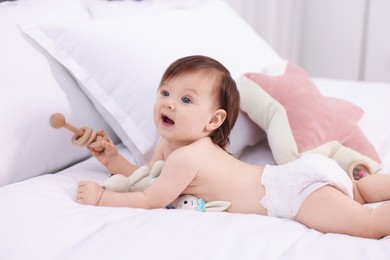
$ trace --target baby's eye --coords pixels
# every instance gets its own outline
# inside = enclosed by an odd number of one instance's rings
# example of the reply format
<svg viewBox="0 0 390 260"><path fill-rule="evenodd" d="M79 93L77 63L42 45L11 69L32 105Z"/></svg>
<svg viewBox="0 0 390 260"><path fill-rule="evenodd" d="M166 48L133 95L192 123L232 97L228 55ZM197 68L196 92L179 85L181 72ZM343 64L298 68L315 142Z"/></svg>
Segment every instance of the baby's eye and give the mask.
<svg viewBox="0 0 390 260"><path fill-rule="evenodd" d="M187 103L185 104L189 104L192 103L191 99L187 97L183 97L182 99L181 97L182 102Z"/></svg>
<svg viewBox="0 0 390 260"><path fill-rule="evenodd" d="M162 90L161 93L162 96L169 96L169 92L165 90Z"/></svg>

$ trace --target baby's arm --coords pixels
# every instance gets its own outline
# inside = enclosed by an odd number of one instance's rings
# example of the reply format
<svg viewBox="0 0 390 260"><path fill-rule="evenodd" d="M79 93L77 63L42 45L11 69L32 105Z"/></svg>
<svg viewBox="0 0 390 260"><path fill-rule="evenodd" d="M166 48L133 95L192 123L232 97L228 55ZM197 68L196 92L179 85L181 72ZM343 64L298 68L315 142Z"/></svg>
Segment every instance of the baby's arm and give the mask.
<svg viewBox="0 0 390 260"><path fill-rule="evenodd" d="M117 149L115 145L111 140L105 133L104 131L100 131L98 134L102 136L103 140L101 141L101 145L104 149L101 151L97 151L92 148L88 148L93 156L108 169L110 173L115 174L119 174L129 176L140 167L134 165L121 155ZM166 152L166 142L160 140L157 145L153 154L152 159L148 164L149 168L151 169L154 163L159 160L166 160L164 155Z"/></svg>
<svg viewBox="0 0 390 260"><path fill-rule="evenodd" d="M180 195L196 176L197 171L178 156L170 156L165 163L161 174L151 186L143 192L130 192L122 193L105 190L95 182L83 181L79 183L77 198L78 202L82 204L93 205L119 207L126 207L152 209L157 208L163 208Z"/></svg>
<svg viewBox="0 0 390 260"><path fill-rule="evenodd" d="M104 149L101 151L97 151L92 148L88 148L93 156L108 169L109 172L113 174L121 174L127 176L131 175L131 174L140 167L132 164L120 154L115 145L107 135L104 131L99 131L99 135L103 136L103 140L101 141L101 145Z"/></svg>

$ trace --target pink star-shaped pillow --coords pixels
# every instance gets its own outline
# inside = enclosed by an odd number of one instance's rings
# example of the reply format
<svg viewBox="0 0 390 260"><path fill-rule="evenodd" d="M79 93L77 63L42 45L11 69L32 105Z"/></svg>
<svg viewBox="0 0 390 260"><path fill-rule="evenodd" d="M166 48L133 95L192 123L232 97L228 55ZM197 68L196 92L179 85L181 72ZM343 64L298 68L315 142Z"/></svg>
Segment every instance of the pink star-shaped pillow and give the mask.
<svg viewBox="0 0 390 260"><path fill-rule="evenodd" d="M238 80L238 85L241 97L241 109L246 112L251 119L267 132L267 136L275 161L280 164L296 159L303 153L311 152L323 154L334 159L347 171L352 162L359 160L366 162L374 172L380 169L380 159L375 149L358 126L358 122L363 114L362 109L348 101L330 97L323 96L304 70L292 62L284 62L284 72L280 75L273 76L262 73L247 73Z"/></svg>

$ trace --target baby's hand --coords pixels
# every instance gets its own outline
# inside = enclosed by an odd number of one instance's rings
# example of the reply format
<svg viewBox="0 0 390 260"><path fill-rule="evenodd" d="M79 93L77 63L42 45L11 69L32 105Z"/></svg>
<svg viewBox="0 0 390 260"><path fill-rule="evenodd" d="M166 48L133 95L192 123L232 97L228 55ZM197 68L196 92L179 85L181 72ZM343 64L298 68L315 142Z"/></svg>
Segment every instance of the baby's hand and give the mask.
<svg viewBox="0 0 390 260"><path fill-rule="evenodd" d="M89 181L80 181L78 186L77 195L77 202L81 204L88 205L93 205L98 206L101 198L104 192L104 188L95 182Z"/></svg>
<svg viewBox="0 0 390 260"><path fill-rule="evenodd" d="M90 153L94 156L95 156L97 160L107 167L110 163L119 153L117 149L112 141L106 134L103 130L99 131L98 134L104 138L101 142L101 147L104 149L101 151L97 151L90 147L89 148Z"/></svg>

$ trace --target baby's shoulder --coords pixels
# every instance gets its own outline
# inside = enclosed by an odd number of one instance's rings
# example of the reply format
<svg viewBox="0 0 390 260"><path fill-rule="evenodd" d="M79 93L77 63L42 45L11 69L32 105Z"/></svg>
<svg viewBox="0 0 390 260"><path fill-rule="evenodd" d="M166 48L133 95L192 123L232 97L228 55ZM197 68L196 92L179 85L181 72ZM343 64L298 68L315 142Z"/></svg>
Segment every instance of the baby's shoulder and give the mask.
<svg viewBox="0 0 390 260"><path fill-rule="evenodd" d="M202 154L214 151L216 149L216 145L213 143L209 137L205 137L205 138L200 139L188 145L184 146L179 149L178 148L179 152L184 153L197 153Z"/></svg>
<svg viewBox="0 0 390 260"><path fill-rule="evenodd" d="M197 154L191 153L192 149L193 148L185 146L187 147L182 147L175 150L171 153L165 161L164 168L165 170L166 168L168 172L174 173L172 172L179 172L194 173L198 172L200 165L199 163L202 161L198 156L197 158Z"/></svg>
<svg viewBox="0 0 390 260"><path fill-rule="evenodd" d="M207 149L207 147L204 143L195 142L188 145L179 148L175 150L169 155L168 159L174 160L172 159L183 161L189 163L193 161L198 161L203 154L204 154Z"/></svg>
<svg viewBox="0 0 390 260"><path fill-rule="evenodd" d="M175 150L170 154L168 158L172 158L178 160L190 160L196 156L197 154L198 153L194 153L196 149L195 148L192 144L190 145L184 146L179 148Z"/></svg>

